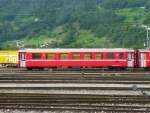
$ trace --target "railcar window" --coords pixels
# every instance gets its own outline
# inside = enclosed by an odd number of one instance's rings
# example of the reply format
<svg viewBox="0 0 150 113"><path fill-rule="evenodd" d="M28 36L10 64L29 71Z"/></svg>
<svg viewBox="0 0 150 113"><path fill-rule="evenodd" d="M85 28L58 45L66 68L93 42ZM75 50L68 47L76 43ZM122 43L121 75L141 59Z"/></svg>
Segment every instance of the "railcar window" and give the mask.
<svg viewBox="0 0 150 113"><path fill-rule="evenodd" d="M68 59L68 54L66 53L61 53L60 58L63 59Z"/></svg>
<svg viewBox="0 0 150 113"><path fill-rule="evenodd" d="M92 59L92 53L85 53L84 55L84 59Z"/></svg>
<svg viewBox="0 0 150 113"><path fill-rule="evenodd" d="M124 54L122 53L120 53L120 59L124 59Z"/></svg>
<svg viewBox="0 0 150 113"><path fill-rule="evenodd" d="M95 58L98 59L102 59L102 54L100 53L96 53L96 54Z"/></svg>
<svg viewBox="0 0 150 113"><path fill-rule="evenodd" d="M46 55L46 59L55 59L55 54L53 53L47 53Z"/></svg>
<svg viewBox="0 0 150 113"><path fill-rule="evenodd" d="M129 61L132 60L132 53L128 53L128 55L127 56Z"/></svg>
<svg viewBox="0 0 150 113"><path fill-rule="evenodd" d="M73 59L80 59L80 53L73 53Z"/></svg>
<svg viewBox="0 0 150 113"><path fill-rule="evenodd" d="M32 53L32 59L41 59L42 57L41 53Z"/></svg>
<svg viewBox="0 0 150 113"><path fill-rule="evenodd" d="M25 53L20 53L20 57L19 55L20 59L21 60L25 60Z"/></svg>
<svg viewBox="0 0 150 113"><path fill-rule="evenodd" d="M141 59L146 59L146 53L141 53Z"/></svg>
<svg viewBox="0 0 150 113"><path fill-rule="evenodd" d="M107 57L109 58L107 59L114 59L114 53L108 53Z"/></svg>

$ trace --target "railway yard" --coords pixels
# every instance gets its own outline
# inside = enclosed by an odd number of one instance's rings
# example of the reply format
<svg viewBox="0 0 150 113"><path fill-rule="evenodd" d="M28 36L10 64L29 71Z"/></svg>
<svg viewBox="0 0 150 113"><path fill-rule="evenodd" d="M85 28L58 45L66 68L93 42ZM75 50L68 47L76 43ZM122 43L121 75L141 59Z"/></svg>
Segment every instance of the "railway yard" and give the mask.
<svg viewBox="0 0 150 113"><path fill-rule="evenodd" d="M0 83L0 113L150 113L150 29L150 0L67 0L0 0Z"/></svg>
<svg viewBox="0 0 150 113"><path fill-rule="evenodd" d="M90 69L88 70L75 71L66 70L62 71L61 69L57 70L41 71L26 71L25 69L11 68L1 68L0 71L0 112L7 113L52 113L150 113L150 72L138 71L133 72L129 71L109 71L99 70L95 69L95 70Z"/></svg>

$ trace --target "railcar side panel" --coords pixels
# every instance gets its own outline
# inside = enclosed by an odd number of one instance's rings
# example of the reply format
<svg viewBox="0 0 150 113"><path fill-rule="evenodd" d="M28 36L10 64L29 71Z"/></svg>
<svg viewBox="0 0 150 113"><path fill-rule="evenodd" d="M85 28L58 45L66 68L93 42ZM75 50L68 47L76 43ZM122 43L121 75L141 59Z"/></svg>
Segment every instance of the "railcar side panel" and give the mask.
<svg viewBox="0 0 150 113"><path fill-rule="evenodd" d="M64 65L64 67L69 66L67 67L71 66L69 67L76 66L87 66L91 67L89 66L98 67L127 67L127 62L125 60L119 61L116 60L112 61L105 60L101 61L97 61L91 60L92 61L80 60L76 61L68 60L63 61L61 60L53 60L49 61L45 60L34 60L36 61L27 60L26 62L26 66L29 67L56 67L54 66L58 67L56 66L60 67L59 66L63 67Z"/></svg>
<svg viewBox="0 0 150 113"><path fill-rule="evenodd" d="M150 52L147 52L146 55L146 64L149 69L150 67Z"/></svg>
<svg viewBox="0 0 150 113"><path fill-rule="evenodd" d="M17 66L18 64L18 51L0 51L0 63L1 65L10 66Z"/></svg>
<svg viewBox="0 0 150 113"><path fill-rule="evenodd" d="M150 68L150 51L148 50L139 49L138 52L138 67L141 68Z"/></svg>

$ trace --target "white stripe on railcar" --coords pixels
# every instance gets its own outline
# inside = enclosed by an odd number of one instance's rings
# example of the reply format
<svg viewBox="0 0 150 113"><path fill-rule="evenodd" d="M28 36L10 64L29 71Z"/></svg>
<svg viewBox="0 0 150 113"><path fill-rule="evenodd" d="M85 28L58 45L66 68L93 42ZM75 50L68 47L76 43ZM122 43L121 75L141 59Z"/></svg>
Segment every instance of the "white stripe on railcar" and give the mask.
<svg viewBox="0 0 150 113"><path fill-rule="evenodd" d="M119 48L81 48L77 49L73 48L60 48L54 49L50 48L52 49L30 49L20 50L20 52L49 52L53 53L58 52L134 52L134 49Z"/></svg>

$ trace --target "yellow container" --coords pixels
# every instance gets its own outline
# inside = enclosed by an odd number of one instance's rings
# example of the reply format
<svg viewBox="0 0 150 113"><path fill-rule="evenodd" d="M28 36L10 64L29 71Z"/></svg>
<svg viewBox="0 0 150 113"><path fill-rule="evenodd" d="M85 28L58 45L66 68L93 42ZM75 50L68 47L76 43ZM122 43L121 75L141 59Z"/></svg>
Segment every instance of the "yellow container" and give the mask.
<svg viewBox="0 0 150 113"><path fill-rule="evenodd" d="M18 51L0 51L0 64L18 64Z"/></svg>

